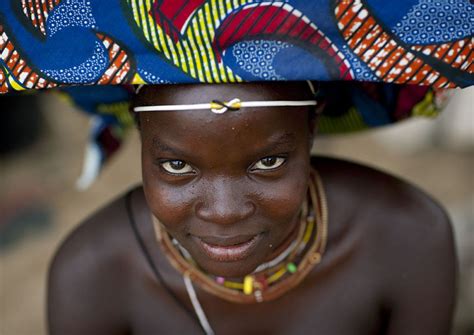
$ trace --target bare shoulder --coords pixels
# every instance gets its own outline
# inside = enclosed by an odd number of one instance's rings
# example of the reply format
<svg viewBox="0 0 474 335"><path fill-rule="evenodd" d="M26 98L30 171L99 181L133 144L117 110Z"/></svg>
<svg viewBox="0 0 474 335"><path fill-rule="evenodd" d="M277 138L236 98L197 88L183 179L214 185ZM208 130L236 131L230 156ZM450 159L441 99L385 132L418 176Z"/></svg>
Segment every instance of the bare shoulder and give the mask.
<svg viewBox="0 0 474 335"><path fill-rule="evenodd" d="M131 259L133 252L136 248L130 226L128 222L125 203L125 197L121 196L79 225L65 240L58 249L50 267L48 282L48 318L51 334L61 333L76 334L108 332L112 329L101 328L102 325L116 323L118 328L123 316L119 302L124 299L124 289L130 267L133 263Z"/></svg>
<svg viewBox="0 0 474 335"><path fill-rule="evenodd" d="M414 333L437 334L447 334L449 330L455 298L456 257L450 220L445 210L437 201L414 185L382 171L358 164L329 158L316 158L313 163L319 171L325 184L328 198L329 216L333 213L334 235L343 234L352 235L355 247L353 251L357 260L366 264L364 270L366 275L370 274L377 278L375 289L379 290L381 304L391 316L388 328L388 334L410 334Z"/></svg>
<svg viewBox="0 0 474 335"><path fill-rule="evenodd" d="M417 246L430 243L429 238L451 237L451 224L446 210L441 206L439 202L416 186L402 179L377 169L356 163L343 160L324 157L318 157L313 159L313 164L322 176L329 200L335 208L338 204L344 204L345 212L351 217L357 216L366 218L367 229L370 229L380 237L392 238L401 234L415 235ZM409 240L410 236L405 236L404 240ZM422 236L426 237L422 241L418 238Z"/></svg>
<svg viewBox="0 0 474 335"><path fill-rule="evenodd" d="M81 223L67 236L58 249L51 265L51 271L67 268L70 276L82 275L83 269L90 274L90 270L94 268L100 269L104 264L125 254L123 248L118 248L115 246L120 245L126 247L130 242L129 228L125 204L125 195L123 195L95 213ZM73 268L78 270L72 272Z"/></svg>

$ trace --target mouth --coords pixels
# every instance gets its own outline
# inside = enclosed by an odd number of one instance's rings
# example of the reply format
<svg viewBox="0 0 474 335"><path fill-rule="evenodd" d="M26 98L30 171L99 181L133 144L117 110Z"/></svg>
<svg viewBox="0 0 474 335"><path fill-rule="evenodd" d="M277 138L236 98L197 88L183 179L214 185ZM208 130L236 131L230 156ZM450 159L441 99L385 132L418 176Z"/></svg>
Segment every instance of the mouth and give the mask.
<svg viewBox="0 0 474 335"><path fill-rule="evenodd" d="M200 237L194 236L195 239L200 247L201 247L208 257L215 261L222 262L233 262L242 260L249 256L256 247L262 237L262 233L255 235L242 235L230 237L224 237L220 238L216 237Z"/></svg>

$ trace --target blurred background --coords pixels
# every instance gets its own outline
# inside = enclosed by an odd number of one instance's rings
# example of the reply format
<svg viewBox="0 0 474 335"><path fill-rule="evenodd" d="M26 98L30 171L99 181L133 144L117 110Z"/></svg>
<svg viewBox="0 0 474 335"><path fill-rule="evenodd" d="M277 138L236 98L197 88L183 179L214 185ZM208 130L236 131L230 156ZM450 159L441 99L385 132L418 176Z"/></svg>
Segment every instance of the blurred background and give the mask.
<svg viewBox="0 0 474 335"><path fill-rule="evenodd" d="M52 93L36 97L22 97L20 102L11 102L0 96L0 111L2 118L0 129L0 335L46 334L45 317L45 292L48 267L55 250L68 233L87 216L140 181L140 155L138 133L132 132L123 147L107 165L98 180L87 191L76 191L75 184L83 165L83 156L89 130L89 119ZM346 158L379 168L414 183L440 201L447 209L453 221L460 267L458 300L453 335L472 335L474 331L474 112L474 87L456 92L446 109L436 120L414 119L386 128L349 135L341 135L316 139L314 153Z"/></svg>

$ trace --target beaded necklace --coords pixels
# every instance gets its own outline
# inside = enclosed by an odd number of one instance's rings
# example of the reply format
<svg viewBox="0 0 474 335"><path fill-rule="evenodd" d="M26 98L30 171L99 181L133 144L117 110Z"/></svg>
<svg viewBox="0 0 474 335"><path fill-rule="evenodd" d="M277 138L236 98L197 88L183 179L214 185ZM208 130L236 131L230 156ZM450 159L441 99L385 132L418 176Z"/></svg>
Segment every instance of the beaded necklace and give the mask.
<svg viewBox="0 0 474 335"><path fill-rule="evenodd" d="M262 264L252 273L239 280L228 280L223 277L210 275L201 270L191 257L188 252L169 236L160 222L153 216L153 221L157 240L173 266L187 278L191 280L210 293L228 301L240 303L256 303L276 299L300 283L313 267L320 262L325 249L327 234L327 206L323 187L318 173L312 169L309 185L308 197L302 207L299 230L296 238L290 246L272 261Z"/></svg>

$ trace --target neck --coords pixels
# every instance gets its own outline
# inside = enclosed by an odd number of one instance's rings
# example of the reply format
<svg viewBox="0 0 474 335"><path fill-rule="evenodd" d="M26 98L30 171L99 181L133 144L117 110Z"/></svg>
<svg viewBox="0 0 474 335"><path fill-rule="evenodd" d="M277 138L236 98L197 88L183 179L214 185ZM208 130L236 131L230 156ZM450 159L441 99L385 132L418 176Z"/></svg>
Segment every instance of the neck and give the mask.
<svg viewBox="0 0 474 335"><path fill-rule="evenodd" d="M290 224L291 230L287 234L285 238L273 251L265 260L265 263L270 262L274 259L278 257L281 253L285 251L297 237L298 236L298 232L302 223L298 215L294 220L293 224L291 226Z"/></svg>

